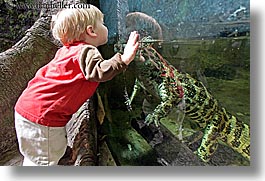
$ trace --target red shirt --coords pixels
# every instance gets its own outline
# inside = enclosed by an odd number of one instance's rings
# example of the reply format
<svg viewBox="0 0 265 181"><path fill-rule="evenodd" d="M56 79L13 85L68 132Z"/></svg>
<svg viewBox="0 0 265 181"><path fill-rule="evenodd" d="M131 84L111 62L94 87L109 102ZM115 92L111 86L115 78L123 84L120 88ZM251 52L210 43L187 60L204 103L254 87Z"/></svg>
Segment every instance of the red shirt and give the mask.
<svg viewBox="0 0 265 181"><path fill-rule="evenodd" d="M80 67L79 58L83 43L77 43L70 46L64 46L58 50L53 60L37 71L35 77L29 82L27 87L18 100L15 107L15 111L17 112L25 118L33 122L43 125L53 127L60 127L65 126L72 116L86 100L92 96L99 84L98 82L88 81L82 72Z"/></svg>

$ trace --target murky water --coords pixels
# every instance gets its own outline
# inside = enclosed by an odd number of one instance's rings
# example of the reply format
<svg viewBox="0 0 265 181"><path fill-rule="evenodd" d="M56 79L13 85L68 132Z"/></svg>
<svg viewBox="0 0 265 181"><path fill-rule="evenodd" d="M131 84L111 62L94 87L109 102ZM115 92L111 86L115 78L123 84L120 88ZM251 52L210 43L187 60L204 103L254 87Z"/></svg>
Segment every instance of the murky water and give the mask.
<svg viewBox="0 0 265 181"><path fill-rule="evenodd" d="M249 51L250 47L249 36L240 36L242 37L216 38L200 40L192 39L186 39L160 43L154 45L158 52L178 70L183 73L188 73L199 82L203 83L207 89L219 103L221 107L223 107L229 112L243 122L249 125L250 121L250 58ZM117 77L113 81L102 86L100 90L105 93L104 87L108 89L108 98L113 122L105 121L104 134L108 135L108 141L113 153L118 161L122 165L159 165L155 151L150 145L146 139L141 136L141 132L135 130L132 126L133 119L143 119L142 112L146 107L144 101L147 95L142 90L137 94L133 103L131 113L127 110L125 105L124 90L125 86L129 95L132 93L132 89L136 75L132 65L124 74ZM249 165L249 162L230 148L225 146L221 143L212 160L207 164L212 165ZM182 136L186 145L190 146L191 150L195 151L201 140L199 139L195 141L195 137L199 132L203 133L204 129L199 131L194 126L188 116L184 114L184 118L182 128ZM165 117L160 120L162 125L165 126L178 140L180 127L179 118L179 109L175 108ZM157 104L149 106L155 108Z"/></svg>

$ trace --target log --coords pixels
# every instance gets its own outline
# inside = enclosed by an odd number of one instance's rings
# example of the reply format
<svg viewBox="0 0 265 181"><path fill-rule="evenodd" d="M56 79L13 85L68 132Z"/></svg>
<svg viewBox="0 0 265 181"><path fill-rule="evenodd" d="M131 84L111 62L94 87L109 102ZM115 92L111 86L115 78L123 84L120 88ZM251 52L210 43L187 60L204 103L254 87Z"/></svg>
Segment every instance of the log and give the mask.
<svg viewBox="0 0 265 181"><path fill-rule="evenodd" d="M105 140L100 140L99 136L98 131L99 122L97 118L96 105L96 98L95 94L91 99L86 101L80 108L72 117L72 118L69 122L66 127L67 133L68 146L66 151L63 157L59 160L59 165L70 166L117 166L117 165L107 144Z"/></svg>
<svg viewBox="0 0 265 181"><path fill-rule="evenodd" d="M131 123L133 128L135 129L143 136L155 151L157 155L157 159L160 164L166 166L202 166L206 164L200 160L186 145L179 140L164 126L162 124L158 127L157 128L154 124L150 124L148 127L145 123L144 125L144 120L138 119L133 119Z"/></svg>
<svg viewBox="0 0 265 181"><path fill-rule="evenodd" d="M86 101L80 108L72 117L72 118L68 123L66 127L67 132L68 148L63 158L59 161L59 165L82 166L93 166L98 165L98 160L97 156L98 150L98 145L97 122L94 105L95 105L94 98L93 98Z"/></svg>
<svg viewBox="0 0 265 181"><path fill-rule="evenodd" d="M99 144L99 149L98 164L101 166L117 166L117 164L106 142L107 141L104 141Z"/></svg>

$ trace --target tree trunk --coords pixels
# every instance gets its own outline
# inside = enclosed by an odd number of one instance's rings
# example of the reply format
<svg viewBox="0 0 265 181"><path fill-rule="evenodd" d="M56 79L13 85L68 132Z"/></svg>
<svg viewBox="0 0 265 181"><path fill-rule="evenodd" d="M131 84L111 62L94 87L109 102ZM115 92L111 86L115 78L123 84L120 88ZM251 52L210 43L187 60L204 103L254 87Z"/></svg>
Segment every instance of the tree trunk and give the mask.
<svg viewBox="0 0 265 181"><path fill-rule="evenodd" d="M15 137L15 133L13 123L14 106L17 99L25 87L26 87L27 83L33 76L37 70L39 68L51 60L54 55L57 48L54 43L52 43L48 29L49 27L50 17L42 17L36 21L36 22L27 32L25 36L16 44L11 48L4 52L0 54L0 120L1 130L0 141L1 145L0 148L0 152L3 153L8 150L14 145Z"/></svg>

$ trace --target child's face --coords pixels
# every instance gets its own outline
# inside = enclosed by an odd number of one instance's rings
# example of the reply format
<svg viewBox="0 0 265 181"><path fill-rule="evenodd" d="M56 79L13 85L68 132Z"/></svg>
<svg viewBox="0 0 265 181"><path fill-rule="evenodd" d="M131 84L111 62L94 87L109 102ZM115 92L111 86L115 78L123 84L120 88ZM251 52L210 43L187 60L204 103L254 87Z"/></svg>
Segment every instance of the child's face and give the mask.
<svg viewBox="0 0 265 181"><path fill-rule="evenodd" d="M97 38L98 46L102 45L107 43L108 39L108 30L106 26L104 25L103 20L99 21L98 20L96 28L94 30L97 35L98 35Z"/></svg>

